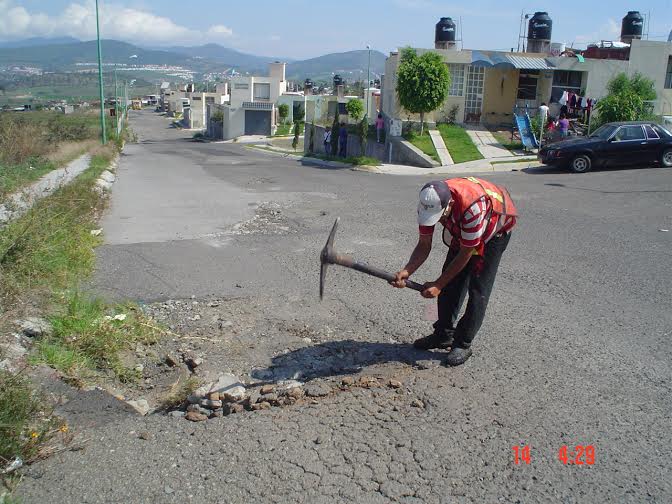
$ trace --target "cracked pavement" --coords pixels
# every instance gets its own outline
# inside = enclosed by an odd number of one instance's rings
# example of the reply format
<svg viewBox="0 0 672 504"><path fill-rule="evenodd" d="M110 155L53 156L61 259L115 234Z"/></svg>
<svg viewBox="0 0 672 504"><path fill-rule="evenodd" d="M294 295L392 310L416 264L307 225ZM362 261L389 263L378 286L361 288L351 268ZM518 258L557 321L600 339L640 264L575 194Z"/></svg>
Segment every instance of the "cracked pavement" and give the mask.
<svg viewBox="0 0 672 504"><path fill-rule="evenodd" d="M91 397L86 423L70 413L69 424L89 440L83 450L63 452L27 468L17 494L26 502L75 502L370 503L593 502L664 503L672 501L671 356L672 313L670 248L672 217L672 172L661 168L623 169L576 175L550 170L497 174L489 178L508 187L522 215L502 261L484 325L474 343L474 356L463 366L449 370L438 365L442 353L416 352L409 343L431 330L431 304L412 291L395 291L378 280L334 266L329 271L325 302L318 302L319 254L336 215L342 217L335 248L392 271L404 264L416 240L415 197L427 177L396 177L317 167L233 145L193 143L152 112L140 112L131 117L142 143L128 146L121 160L110 210L103 222L106 244L98 249L98 269L92 287L109 298L129 298L147 304L146 309L184 334L222 338L202 345L205 377L231 371L252 379L300 378L331 387L328 395L287 407L237 414L196 424L164 415L113 414ZM561 446L594 445L596 464L565 466L557 457ZM217 300L197 321L162 306L169 299L205 304ZM417 282L436 278L446 250L437 235L430 260L416 275ZM343 386L340 381L349 376L374 376L381 386ZM530 446L531 464L514 464L513 446ZM217 319L230 320L239 329L236 334L218 333ZM385 385L390 378L402 382L399 390Z"/></svg>

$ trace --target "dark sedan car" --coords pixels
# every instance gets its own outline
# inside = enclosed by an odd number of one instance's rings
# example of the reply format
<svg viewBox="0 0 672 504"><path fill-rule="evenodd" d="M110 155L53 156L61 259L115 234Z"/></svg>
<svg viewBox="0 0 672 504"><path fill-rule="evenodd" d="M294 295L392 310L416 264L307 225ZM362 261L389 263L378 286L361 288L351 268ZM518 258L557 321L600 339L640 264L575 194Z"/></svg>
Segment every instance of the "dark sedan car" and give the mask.
<svg viewBox="0 0 672 504"><path fill-rule="evenodd" d="M586 137L580 137L546 145L539 152L539 158L542 163L548 165L567 166L576 173L586 173L594 167L629 165L639 164L646 165L657 162L666 167L672 167L672 133L661 126L652 122L643 122L622 122L605 124Z"/></svg>

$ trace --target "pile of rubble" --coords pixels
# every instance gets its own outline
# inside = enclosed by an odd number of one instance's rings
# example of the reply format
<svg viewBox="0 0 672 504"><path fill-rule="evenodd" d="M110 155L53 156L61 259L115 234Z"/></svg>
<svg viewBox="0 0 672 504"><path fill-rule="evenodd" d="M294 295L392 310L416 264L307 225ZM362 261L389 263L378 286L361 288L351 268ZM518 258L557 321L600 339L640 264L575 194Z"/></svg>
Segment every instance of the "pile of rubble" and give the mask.
<svg viewBox="0 0 672 504"><path fill-rule="evenodd" d="M246 387L235 375L228 373L222 375L214 382L201 386L187 397L187 404L186 411L179 410L170 412L171 416L184 417L188 420L196 422L204 421L210 418L216 418L245 411L254 411L268 409L274 406L283 406L292 405L307 398L321 397L330 394L331 388L321 384L312 384L306 387L299 381L291 380L270 384L250 386Z"/></svg>
<svg viewBox="0 0 672 504"><path fill-rule="evenodd" d="M362 376L357 379L350 376L344 377L340 383L333 386L325 382L315 381L305 384L295 380L280 381L274 384L254 385L245 386L235 375L228 373L220 376L216 381L200 387L187 397L186 410L178 410L170 412L171 416L182 417L194 422L198 422L242 412L264 410L276 407L288 406L307 401L316 402L316 398L328 396L335 391L356 388L377 388L386 386L403 395L402 382L390 378L385 385L372 376ZM421 401L417 400L410 405L417 407L425 407Z"/></svg>

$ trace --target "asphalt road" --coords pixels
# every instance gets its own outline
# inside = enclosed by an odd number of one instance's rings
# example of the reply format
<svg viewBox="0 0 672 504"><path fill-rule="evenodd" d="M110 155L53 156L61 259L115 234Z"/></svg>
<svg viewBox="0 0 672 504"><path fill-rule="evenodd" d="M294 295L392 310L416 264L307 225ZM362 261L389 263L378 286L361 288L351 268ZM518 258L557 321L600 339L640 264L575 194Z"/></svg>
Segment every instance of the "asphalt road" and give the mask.
<svg viewBox="0 0 672 504"><path fill-rule="evenodd" d="M270 323L283 317L311 327L315 340L291 351L297 363L323 351L345 356L366 372L396 377L405 384L399 393L388 388L346 390L307 405L236 415L199 424L159 415L116 417L85 432L91 441L84 450L59 454L30 468L17 493L27 502L281 502L330 503L597 502L666 503L672 501L671 357L672 311L670 250L672 221L672 171L654 167L600 171L579 175L547 170L490 175L490 179L508 187L522 214L502 262L486 319L474 345L474 355L465 366L449 370L437 365L440 356L412 354L407 345L430 330L431 304L412 291L395 291L380 281L334 267L329 273L326 301L318 302L318 255L336 215L342 217L336 248L393 271L404 264L416 240L415 211L417 189L429 178L399 177L317 167L231 145L188 142L188 133L167 129L168 120L144 111L131 118L142 142L125 148L110 209L103 222L107 244L100 247L95 286L103 295L148 303L170 299L234 298L255 307L254 314ZM566 466L557 458L560 447L594 446L595 464ZM416 275L418 281L435 279L446 250L437 235L430 261ZM271 362L284 358L271 339L258 339L249 354ZM531 462L515 464L513 446L530 446ZM138 440L140 430L153 433L149 440ZM410 406L417 397L425 407Z"/></svg>

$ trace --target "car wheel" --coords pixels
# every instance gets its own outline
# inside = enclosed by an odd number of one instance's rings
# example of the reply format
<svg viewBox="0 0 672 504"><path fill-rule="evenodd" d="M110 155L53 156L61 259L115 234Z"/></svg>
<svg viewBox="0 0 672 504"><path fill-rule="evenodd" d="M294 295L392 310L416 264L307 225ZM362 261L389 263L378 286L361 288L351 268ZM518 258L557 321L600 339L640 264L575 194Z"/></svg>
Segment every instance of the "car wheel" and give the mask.
<svg viewBox="0 0 672 504"><path fill-rule="evenodd" d="M584 173L590 171L592 164L591 160L589 156L584 154L581 154L576 156L571 160L570 167L573 172L578 173Z"/></svg>
<svg viewBox="0 0 672 504"><path fill-rule="evenodd" d="M666 167L672 167L672 148L667 148L669 149L664 150L661 156L661 164Z"/></svg>

